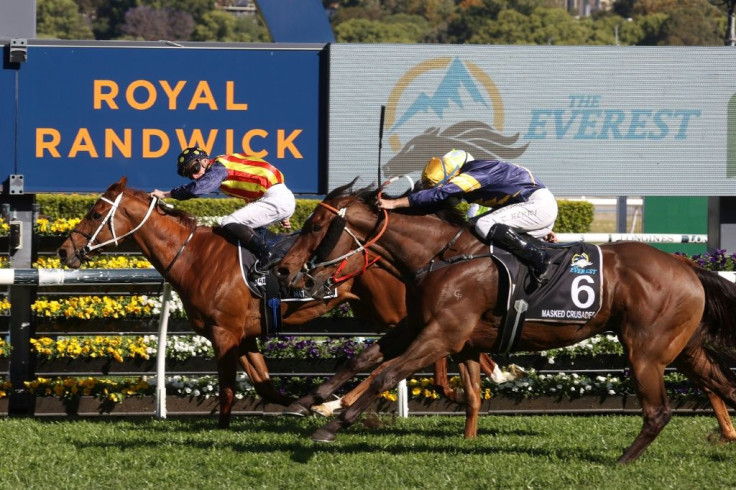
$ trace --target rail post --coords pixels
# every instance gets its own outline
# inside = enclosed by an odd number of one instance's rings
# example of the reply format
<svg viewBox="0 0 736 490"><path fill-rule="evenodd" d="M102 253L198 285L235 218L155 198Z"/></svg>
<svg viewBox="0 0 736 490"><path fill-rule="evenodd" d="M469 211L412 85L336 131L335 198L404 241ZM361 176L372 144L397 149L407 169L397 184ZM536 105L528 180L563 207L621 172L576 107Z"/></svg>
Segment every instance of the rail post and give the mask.
<svg viewBox="0 0 736 490"><path fill-rule="evenodd" d="M166 346L168 323L170 309L171 287L167 281L163 288L161 311L159 323L157 354L157 376L156 399L156 419L164 419L167 417L166 406L166 388L165 384L166 362Z"/></svg>
<svg viewBox="0 0 736 490"><path fill-rule="evenodd" d="M24 383L33 379L35 370L30 350L30 342L34 328L31 321L31 307L37 292L35 287L27 285L9 286L8 295L11 304L10 313L10 340L14 348L11 352L9 362L9 379L13 387L10 393L8 415L33 415L36 400L25 390ZM23 175L10 175L3 185L3 191L0 197L0 208L3 218L10 227L9 254L9 263L12 268L30 268L35 256L33 228L37 215L37 207L35 203L35 194L24 194Z"/></svg>

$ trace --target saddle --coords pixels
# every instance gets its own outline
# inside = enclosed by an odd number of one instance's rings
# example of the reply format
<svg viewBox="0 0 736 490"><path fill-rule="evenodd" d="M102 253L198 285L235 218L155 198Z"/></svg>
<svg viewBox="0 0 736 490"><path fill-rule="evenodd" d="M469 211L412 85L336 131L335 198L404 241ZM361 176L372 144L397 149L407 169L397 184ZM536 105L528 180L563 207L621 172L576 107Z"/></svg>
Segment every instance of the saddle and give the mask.
<svg viewBox="0 0 736 490"><path fill-rule="evenodd" d="M273 269L263 271L254 267L257 258L251 251L241 245L239 249L239 258L241 269L241 274L246 285L254 296L261 299L263 326L264 334L270 336L278 336L282 325L281 302L311 301L315 299L310 297L302 290L281 287ZM298 231L284 235L275 233L265 228L260 228L255 230L261 237L270 249L274 257L278 259L283 258L296 239ZM334 290L332 294L325 297L329 299L338 295Z"/></svg>
<svg viewBox="0 0 736 490"><path fill-rule="evenodd" d="M499 269L499 281L504 280L505 284L499 284L499 295L505 294L505 311L501 325L498 352L507 353L513 350L521 335L522 329L525 321L545 322L552 324L585 324L600 310L602 291L602 253L598 246L582 242L575 242L563 244L550 244L532 238L537 246L546 250L552 257L550 263L550 281L540 287L531 275L531 271L514 255L507 251L491 245L490 250L494 261Z"/></svg>

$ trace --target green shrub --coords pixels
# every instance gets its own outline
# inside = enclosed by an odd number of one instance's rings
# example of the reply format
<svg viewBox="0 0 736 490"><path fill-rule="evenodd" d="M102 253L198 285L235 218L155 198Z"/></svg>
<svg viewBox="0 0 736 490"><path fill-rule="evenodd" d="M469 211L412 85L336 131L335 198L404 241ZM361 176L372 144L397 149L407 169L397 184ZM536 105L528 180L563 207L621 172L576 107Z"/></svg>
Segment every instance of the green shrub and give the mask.
<svg viewBox="0 0 736 490"><path fill-rule="evenodd" d="M580 201L558 200L558 216L554 228L555 233L586 233L590 231L594 216L594 205L588 202Z"/></svg>
<svg viewBox="0 0 736 490"><path fill-rule="evenodd" d="M41 206L41 214L47 216L50 220L76 218L83 217L99 196L95 195L73 194L69 195L47 194L40 194L35 197ZM589 232L594 216L594 206L587 202L558 200L559 211L554 230L558 233L584 233ZM185 201L167 200L180 209L198 217L226 216L243 206L243 201L235 198L200 198ZM305 221L314 210L320 200L314 199L297 199L297 206L291 221L294 230L301 229ZM463 203L459 206L463 211L467 210L467 204ZM278 231L280 227L274 226L272 231Z"/></svg>

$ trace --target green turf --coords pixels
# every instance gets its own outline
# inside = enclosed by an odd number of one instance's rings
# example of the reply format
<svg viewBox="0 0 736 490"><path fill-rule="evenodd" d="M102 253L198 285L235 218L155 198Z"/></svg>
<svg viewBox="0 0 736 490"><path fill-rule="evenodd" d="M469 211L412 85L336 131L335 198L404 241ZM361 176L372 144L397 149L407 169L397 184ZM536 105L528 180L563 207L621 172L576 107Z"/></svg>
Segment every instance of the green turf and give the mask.
<svg viewBox="0 0 736 490"><path fill-rule="evenodd" d="M230 430L217 430L215 418L175 418L159 421L147 418L67 420L60 421L8 418L0 420L0 488L153 488L164 489L215 488L361 488L372 489L409 488L602 488L606 489L657 488L683 488L714 489L736 487L736 445L718 445L714 430L718 427L713 417L677 415L638 461L623 467L615 462L640 429L640 416L485 416L480 419L478 439L462 439L463 417L412 417L408 419L377 418L375 425L359 422L340 433L334 444L311 443L310 434L325 422L319 418L300 419L281 417L236 417Z"/></svg>

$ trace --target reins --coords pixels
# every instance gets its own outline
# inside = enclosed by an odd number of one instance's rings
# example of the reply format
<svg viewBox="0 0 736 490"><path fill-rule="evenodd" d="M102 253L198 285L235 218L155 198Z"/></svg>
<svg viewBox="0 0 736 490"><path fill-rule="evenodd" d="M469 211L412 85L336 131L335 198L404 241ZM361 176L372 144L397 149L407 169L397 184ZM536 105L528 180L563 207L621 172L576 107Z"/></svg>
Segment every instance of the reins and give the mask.
<svg viewBox="0 0 736 490"><path fill-rule="evenodd" d="M381 238L388 226L388 214L386 210L383 210L384 215L383 226L375 237L365 243L361 243L357 236L344 224L342 230L350 235L358 247L334 259L317 263L311 261L304 266L309 270L331 265L341 262L331 277L333 284L339 284L365 272L367 268L379 261L382 257L378 254L373 257L369 257L369 249L373 245ZM347 265L349 257L361 252L363 253L363 263L362 267L354 272L340 276L341 272ZM344 219L347 208L338 209L324 202L318 204L335 213L339 217Z"/></svg>

